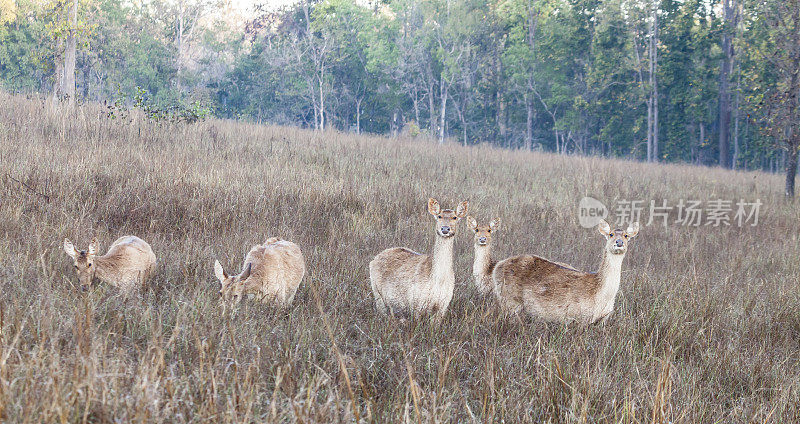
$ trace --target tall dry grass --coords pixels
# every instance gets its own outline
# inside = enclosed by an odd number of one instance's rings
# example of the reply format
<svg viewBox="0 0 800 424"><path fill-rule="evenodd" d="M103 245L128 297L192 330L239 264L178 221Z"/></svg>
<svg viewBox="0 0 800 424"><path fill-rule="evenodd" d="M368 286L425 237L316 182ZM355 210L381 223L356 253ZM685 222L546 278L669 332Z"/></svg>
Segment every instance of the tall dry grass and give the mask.
<svg viewBox="0 0 800 424"><path fill-rule="evenodd" d="M106 119L100 109L89 105L68 113L39 101L0 94L0 332L0 411L6 422L399 422L771 422L800 422L800 207L781 198L781 178L761 173L738 173L720 170L450 146L212 120L197 125L158 125L135 119L131 122ZM625 260L622 285L614 315L605 326L568 326L502 319L492 302L478 298L471 284L472 241L462 223L456 242L456 293L448 315L439 329L423 322L400 325L376 315L368 283L367 262L383 248L401 245L428 252L433 244L432 223L424 208L428 196L436 196L446 207L469 198L471 214L481 220L501 216L505 227L493 238L497 258L527 251L590 270L597 266L602 242L596 232L577 226L576 205L585 194L613 203L621 199L760 199L764 202L758 227L644 227ZM292 308L283 314L253 301L225 314L218 306L213 261L218 257L228 269L236 269L251 245L279 235L301 245L309 268ZM71 263L60 248L64 236L83 246L96 235L106 247L123 234L136 234L152 244L160 266L148 289L126 300L104 284L88 295L78 291Z"/></svg>

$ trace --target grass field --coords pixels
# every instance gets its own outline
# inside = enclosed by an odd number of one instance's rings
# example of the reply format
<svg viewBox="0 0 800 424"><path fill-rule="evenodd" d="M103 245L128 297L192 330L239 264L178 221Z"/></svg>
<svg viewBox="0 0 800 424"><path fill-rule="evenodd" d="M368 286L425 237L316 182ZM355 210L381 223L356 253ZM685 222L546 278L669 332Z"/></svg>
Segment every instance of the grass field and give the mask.
<svg viewBox="0 0 800 424"><path fill-rule="evenodd" d="M509 151L480 147L437 146L431 142L330 133L212 120L190 126L107 119L99 107L86 106L67 113L37 100L0 94L0 409L6 422L500 422L572 422L665 423L800 422L800 205L782 199L782 177L769 174ZM758 226L644 226L626 256L616 310L605 326L561 325L503 319L492 300L479 298L471 283L472 239L463 222L456 237L456 292L441 328L423 322L400 324L376 315L366 265L381 249L400 245L428 253L435 237L425 201L433 195L447 208L468 199L470 213L483 223L497 215L504 227L493 239L496 258L530 252L592 271L598 265L603 242L596 230L578 226L577 203L588 194L611 205L622 199L665 199L674 205L681 199L762 200ZM213 263L217 257L227 269L238 270L248 249L272 235L294 240L304 251L309 271L289 312L281 312L246 301L234 314L220 309ZM103 283L82 294L61 241L67 236L83 249L96 234L104 250L125 233L137 235L151 244L160 262L149 288L127 299Z"/></svg>

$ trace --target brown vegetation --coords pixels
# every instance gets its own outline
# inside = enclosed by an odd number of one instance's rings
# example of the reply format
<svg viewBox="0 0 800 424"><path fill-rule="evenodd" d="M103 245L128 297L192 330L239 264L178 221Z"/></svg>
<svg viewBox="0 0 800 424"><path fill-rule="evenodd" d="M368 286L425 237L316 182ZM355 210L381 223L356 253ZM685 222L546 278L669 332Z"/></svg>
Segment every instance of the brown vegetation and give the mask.
<svg viewBox="0 0 800 424"><path fill-rule="evenodd" d="M763 174L472 148L218 121L169 125L106 119L99 108L85 107L66 114L38 101L0 94L0 385L0 411L7 422L290 422L500 421L513 422L798 422L800 418L800 209L784 200L780 177ZM401 244L420 251L430 249L431 231L425 201L432 194L447 205L466 198L475 217L503 216L503 234L492 246L497 259L528 251L584 269L595 269L601 244L594 231L578 227L575 206L584 194L608 199L761 199L763 203L758 227L644 227L627 256L614 314L604 326L565 326L533 320L505 321L493 302L479 299L471 281L473 247L467 230L455 237L455 295L440 328L423 321L394 326L376 312L366 265L384 247ZM216 257L238 258L273 233L302 245L308 272L291 307L283 313L258 302L243 302L232 320L218 307L219 285L210 266ZM63 238L112 240L133 233L148 241L158 257L158 267L143 293L127 298L106 284L84 294L77 289L72 261L62 251Z"/></svg>

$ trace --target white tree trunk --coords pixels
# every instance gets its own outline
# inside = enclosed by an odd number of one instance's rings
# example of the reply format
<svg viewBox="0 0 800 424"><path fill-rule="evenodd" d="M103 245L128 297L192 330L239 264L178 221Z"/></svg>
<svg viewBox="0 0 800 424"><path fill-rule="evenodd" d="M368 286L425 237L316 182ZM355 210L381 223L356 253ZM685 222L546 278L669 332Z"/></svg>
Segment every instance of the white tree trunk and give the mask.
<svg viewBox="0 0 800 424"><path fill-rule="evenodd" d="M62 81L62 92L68 99L70 105L74 104L75 98L75 73L76 61L77 39L77 14L78 0L73 0L70 12L69 25L69 29L66 41L66 46L63 71L64 75Z"/></svg>

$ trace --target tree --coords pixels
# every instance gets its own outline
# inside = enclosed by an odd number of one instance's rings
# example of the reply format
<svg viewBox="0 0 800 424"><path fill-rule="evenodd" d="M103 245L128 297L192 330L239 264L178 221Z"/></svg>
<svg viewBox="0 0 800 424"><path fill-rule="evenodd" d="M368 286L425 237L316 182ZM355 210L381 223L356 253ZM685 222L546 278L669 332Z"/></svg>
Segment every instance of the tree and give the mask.
<svg viewBox="0 0 800 424"><path fill-rule="evenodd" d="M749 39L750 52L754 57L751 61L751 77L753 88L751 92L751 102L759 113L756 119L764 131L772 137L786 154L785 169L785 195L793 198L795 194L795 183L798 166L798 151L800 144L800 0L770 0L754 5L755 12L751 16Z"/></svg>
<svg viewBox="0 0 800 424"><path fill-rule="evenodd" d="M735 13L736 7L736 0L723 0L722 10L723 16L721 42L721 47L723 55L721 62L719 76L719 166L727 168L731 168L730 143L731 105L730 80L731 69L734 53L732 40L738 18Z"/></svg>

